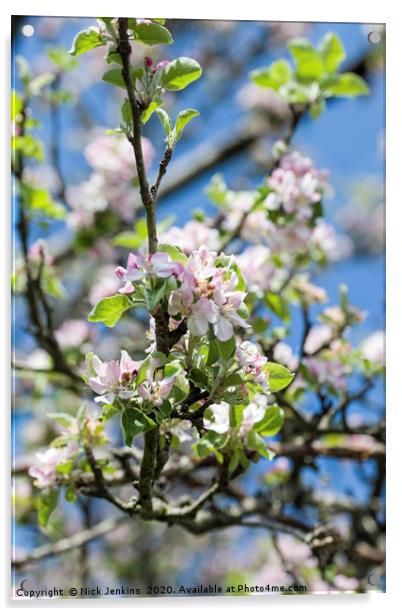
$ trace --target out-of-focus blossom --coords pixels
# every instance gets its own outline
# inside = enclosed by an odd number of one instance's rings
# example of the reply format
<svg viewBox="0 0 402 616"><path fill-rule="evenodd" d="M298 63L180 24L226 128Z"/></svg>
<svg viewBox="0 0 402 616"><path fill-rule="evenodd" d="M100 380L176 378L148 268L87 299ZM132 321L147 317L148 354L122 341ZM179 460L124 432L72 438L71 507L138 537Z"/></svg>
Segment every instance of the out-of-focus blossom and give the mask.
<svg viewBox="0 0 402 616"><path fill-rule="evenodd" d="M379 330L372 334L362 343L361 348L362 354L364 358L375 364L382 366L385 364L385 331Z"/></svg>
<svg viewBox="0 0 402 616"><path fill-rule="evenodd" d="M57 341L62 348L78 348L91 336L91 330L87 322L76 319L70 319L63 322L63 323L55 332L55 336Z"/></svg>
<svg viewBox="0 0 402 616"><path fill-rule="evenodd" d="M336 391L345 391L347 384L347 376L350 371L344 363L335 357L331 358L315 357L308 357L304 360L311 376L316 380L318 385L327 385L332 387Z"/></svg>
<svg viewBox="0 0 402 616"><path fill-rule="evenodd" d="M355 578L343 575L344 574L337 574L334 578L333 582L338 589L344 591L352 591L356 590L359 586L359 581Z"/></svg>
<svg viewBox="0 0 402 616"><path fill-rule="evenodd" d="M281 206L286 213L293 213L297 211L299 217L309 216L311 212L310 206L320 201L325 191L327 186L326 182L327 174L316 169L310 159L302 156L299 152L294 151L282 157L279 165L268 178L268 187L272 190L266 198L266 207L272 210L276 210Z"/></svg>
<svg viewBox="0 0 402 616"><path fill-rule="evenodd" d="M303 304L325 303L328 299L325 289L317 286L310 282L306 276L301 275L293 281L293 285L295 289L298 293L300 297Z"/></svg>
<svg viewBox="0 0 402 616"><path fill-rule="evenodd" d="M271 119L278 121L285 121L290 115L289 105L274 91L271 89L263 89L255 84L250 82L241 88L236 97L236 100L240 107L244 109L261 112L265 114Z"/></svg>
<svg viewBox="0 0 402 616"><path fill-rule="evenodd" d="M294 355L291 347L286 343L280 340L275 346L273 350L273 357L275 361L289 368L289 370L295 370L298 366L298 358Z"/></svg>
<svg viewBox="0 0 402 616"><path fill-rule="evenodd" d="M275 268L270 259L271 253L267 247L259 245L260 246L250 246L239 255L235 257L247 285L249 291L259 293L270 289L275 273Z"/></svg>
<svg viewBox="0 0 402 616"><path fill-rule="evenodd" d="M109 266L104 268L102 268L98 271L97 278L93 286L91 287L88 298L90 303L94 305L102 299L106 297L111 296L117 293L119 288L119 282L110 270Z"/></svg>
<svg viewBox="0 0 402 616"><path fill-rule="evenodd" d="M304 346L304 351L308 354L312 354L316 352L323 346L327 344L331 339L333 335L331 328L327 325L316 325L311 328L306 338Z"/></svg>
<svg viewBox="0 0 402 616"><path fill-rule="evenodd" d="M132 146L128 141L125 136L109 135L100 135L87 145L84 151L85 157L92 168L99 172L105 177L114 181L130 182L136 177L136 167L134 159ZM145 166L149 167L153 160L155 153L151 143L147 138L142 138L142 149L144 158Z"/></svg>
<svg viewBox="0 0 402 616"><path fill-rule="evenodd" d="M132 147L124 136L114 136L98 135L85 149L85 155L93 170L88 179L80 184L68 187L66 192L67 200L72 209L67 216L67 223L74 228L84 227L93 224L96 213L101 212L110 207L114 209L123 220L128 221L133 219L135 211L134 206L137 196L133 184L136 178L136 167ZM142 144L145 164L148 168L153 160L155 154L152 145L148 139L142 138Z"/></svg>
<svg viewBox="0 0 402 616"><path fill-rule="evenodd" d="M173 226L160 237L161 243L169 244L177 246L186 254L189 255L194 251L199 249L201 245L207 246L210 251L218 250L219 244L219 234L217 230L208 226L204 223L193 220L181 227Z"/></svg>
<svg viewBox="0 0 402 616"><path fill-rule="evenodd" d="M67 447L58 448L52 447L43 452L38 452L36 456L39 462L38 464L33 466L29 469L29 473L35 480L36 486L41 489L53 486L55 484L57 476L57 467L67 461L70 456L77 450L78 446L76 443L72 443Z"/></svg>

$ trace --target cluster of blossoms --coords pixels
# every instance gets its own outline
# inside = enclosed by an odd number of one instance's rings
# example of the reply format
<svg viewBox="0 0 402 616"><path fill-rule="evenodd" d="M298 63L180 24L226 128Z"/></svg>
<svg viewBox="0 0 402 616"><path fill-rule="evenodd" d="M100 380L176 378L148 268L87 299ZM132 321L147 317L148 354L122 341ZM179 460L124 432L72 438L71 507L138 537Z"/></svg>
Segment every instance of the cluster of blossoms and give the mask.
<svg viewBox="0 0 402 616"><path fill-rule="evenodd" d="M253 343L248 341L244 341L236 348L235 357L238 363L240 369L240 373L245 381L249 379L254 383L259 385L267 393L269 393L269 384L266 369L267 360L265 356L261 354L257 346Z"/></svg>
<svg viewBox="0 0 402 616"><path fill-rule="evenodd" d="M104 444L107 440L104 434L104 426L93 416L87 416L84 418L80 418L67 415L60 415L61 421L63 428L61 434L53 442L50 448L43 452L38 452L36 455L38 462L29 469L30 476L34 478L36 486L41 489L49 488L55 485L58 480L68 475L73 470L75 462L81 451L81 441L84 439L96 445ZM57 421L59 416L54 415L53 418Z"/></svg>
<svg viewBox="0 0 402 616"><path fill-rule="evenodd" d="M243 410L241 424L235 429L237 435L243 440L253 428L255 424L262 420L264 417L267 405L267 396L258 393L253 399ZM224 434L230 430L230 406L226 402L210 405L210 410L212 414L211 419L204 419L204 426L209 430L220 434Z"/></svg>
<svg viewBox="0 0 402 616"><path fill-rule="evenodd" d="M102 404L114 404L118 398L122 401L132 399L135 394L143 406L149 402L151 407L159 407L169 395L176 379L175 375L166 378L162 377L162 371L158 370L161 366L160 361L156 358L151 358L144 380L135 388L136 380L140 368L143 362L132 359L124 349L121 353L120 362L112 361L103 362L94 354L91 359L91 369L93 373L88 382L92 390L98 394L95 398L95 402Z"/></svg>
<svg viewBox="0 0 402 616"><path fill-rule="evenodd" d="M128 221L132 220L133 214L133 204L136 198L136 192L134 186L136 179L136 172L135 167L132 163L132 148L125 136L113 135L99 135L84 150L86 159L93 170L88 179L80 184L67 189L67 200L72 209L67 218L67 223L74 228L84 227L93 224L96 213L104 211L109 207L113 207L122 219ZM155 155L153 147L148 139L142 137L142 146L146 168L151 165Z"/></svg>
<svg viewBox="0 0 402 616"><path fill-rule="evenodd" d="M239 290L239 276L231 266L231 259L225 258L227 263L223 266L217 265L217 254L208 250L206 246L201 246L199 250L193 251L185 263L172 260L167 253L161 252L148 256L130 253L126 269L120 266L116 268L116 276L125 283L119 292L127 294L135 291L134 283L152 278L169 279L174 287L170 292L168 298L168 314L176 320L186 317L189 331L196 336L204 336L211 324L215 335L221 342L230 339L234 333L234 326L245 328L250 327L245 319L247 312L244 302L246 293Z"/></svg>
<svg viewBox="0 0 402 616"><path fill-rule="evenodd" d="M270 210L277 210L282 208L285 213L290 214L296 214L298 219L302 220L311 216L311 205L319 203L323 195L327 190L327 173L317 169L309 158L303 156L296 150L281 157L278 167L272 173L268 178L267 183L270 191L265 201L266 207Z"/></svg>

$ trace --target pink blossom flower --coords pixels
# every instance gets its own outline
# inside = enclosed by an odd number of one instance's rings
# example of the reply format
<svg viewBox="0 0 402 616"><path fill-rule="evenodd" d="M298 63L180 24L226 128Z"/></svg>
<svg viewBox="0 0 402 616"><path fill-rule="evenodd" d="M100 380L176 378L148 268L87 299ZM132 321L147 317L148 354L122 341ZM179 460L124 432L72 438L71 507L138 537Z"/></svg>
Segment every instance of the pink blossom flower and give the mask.
<svg viewBox="0 0 402 616"><path fill-rule="evenodd" d="M233 272L231 276L228 280L224 280L222 270L214 276L215 289L213 297L216 304L219 310L219 314L213 324L214 333L219 340L224 341L228 340L234 335L234 326L238 326L244 328L250 327L246 320L238 314L238 310L246 310L244 300L246 293L232 290L235 286L237 282L237 277Z"/></svg>
<svg viewBox="0 0 402 616"><path fill-rule="evenodd" d="M255 344L248 341L244 341L236 348L235 356L245 376L251 376L253 381L258 384L268 393L269 385L267 375L264 369L267 362L266 357L261 354L258 348Z"/></svg>
<svg viewBox="0 0 402 616"><path fill-rule="evenodd" d="M141 252L137 255L130 253L128 257L127 268L119 266L115 269L116 276L121 280L125 281L125 285L119 289L119 293L132 293L134 290L133 282L139 281L147 275L162 278L167 278L180 270L178 264L172 261L167 253L158 252L146 257Z"/></svg>
<svg viewBox="0 0 402 616"><path fill-rule="evenodd" d="M210 299L202 297L192 306L191 315L188 320L188 328L190 332L197 336L201 336L206 334L210 323L215 324L219 317L219 310L216 304Z"/></svg>
<svg viewBox="0 0 402 616"><path fill-rule="evenodd" d="M132 360L124 349L121 353L120 363L115 361L103 362L94 354L92 364L97 376L89 378L89 384L95 393L99 394L95 399L96 402L104 404L112 404L117 396L122 399L127 399L131 397L133 393L131 386L134 379L142 362Z"/></svg>
<svg viewBox="0 0 402 616"><path fill-rule="evenodd" d="M154 369L147 372L147 379L138 386L138 393L144 401L150 401L155 407L160 407L164 401L168 398L172 388L176 380L176 375L165 378L158 378L158 376L153 376Z"/></svg>
<svg viewBox="0 0 402 616"><path fill-rule="evenodd" d="M213 276L216 270L214 263L217 255L217 252L210 252L206 246L202 245L199 250L193 251L189 258L188 265L189 270L191 271L197 280L205 280Z"/></svg>

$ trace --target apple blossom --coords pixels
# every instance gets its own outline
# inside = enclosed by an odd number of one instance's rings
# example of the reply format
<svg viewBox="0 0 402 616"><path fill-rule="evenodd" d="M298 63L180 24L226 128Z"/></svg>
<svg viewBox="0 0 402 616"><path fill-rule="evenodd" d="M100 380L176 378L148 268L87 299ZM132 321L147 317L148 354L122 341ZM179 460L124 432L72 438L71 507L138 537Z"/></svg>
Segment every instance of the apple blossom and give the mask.
<svg viewBox="0 0 402 616"><path fill-rule="evenodd" d="M92 359L92 366L97 376L89 378L89 384L92 390L99 395L94 399L97 403L110 404L114 402L116 396L122 399L129 399L133 394L131 386L140 366L142 362L132 360L126 351L122 350L121 355L120 363L115 361L102 362L95 354Z"/></svg>

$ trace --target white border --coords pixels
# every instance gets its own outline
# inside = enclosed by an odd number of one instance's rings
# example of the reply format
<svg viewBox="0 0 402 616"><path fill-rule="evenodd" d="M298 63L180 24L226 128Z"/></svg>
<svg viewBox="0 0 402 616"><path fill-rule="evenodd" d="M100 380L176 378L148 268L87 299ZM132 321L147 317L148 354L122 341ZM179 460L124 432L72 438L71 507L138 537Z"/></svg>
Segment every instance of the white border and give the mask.
<svg viewBox="0 0 402 616"><path fill-rule="evenodd" d="M3 567L1 574L3 604L5 608L42 610L47 607L53 610L67 608L79 614L88 608L112 608L136 610L162 609L166 612L189 610L195 614L211 609L226 609L240 613L246 609L256 613L267 614L269 610L278 610L285 616L301 609L309 614L322 613L338 616L340 609L349 608L364 611L365 616L377 615L380 608L391 609L401 603L397 591L401 591L400 524L402 517L400 477L400 460L395 459L401 449L401 427L402 408L398 403L402 368L400 356L401 323L401 245L402 215L400 169L402 89L401 62L402 21L399 8L394 0L376 2L341 0L330 2L308 0L281 2L254 0L235 5L233 0L205 0L201 3L173 0L154 0L144 4L144 16L179 18L230 19L284 21L322 21L386 23L387 29L387 296L387 360L388 366L387 397L388 453L387 478L388 492L387 593L362 596L348 595L259 597L176 599L154 601L143 599L120 601L114 604L103 600L71 601L9 602L9 508L7 502L8 494L3 494L1 514L3 546ZM79 0L65 2L50 0L22 1L2 0L0 26L2 38L3 95L7 95L9 87L9 70L10 14L85 16L116 14L128 14L135 2ZM9 451L9 373L8 369L9 327L8 317L9 293L8 287L10 240L8 207L9 199L9 170L3 163L0 167L3 190L0 225L2 236L0 244L2 272L0 305L3 310L0 320L0 339L2 343L4 368L1 372L0 391L4 395L1 410L3 418L3 452ZM0 134L5 136L3 161L9 161L8 128L9 106L6 102L0 115ZM3 453L1 464L2 486L9 486L9 464Z"/></svg>

